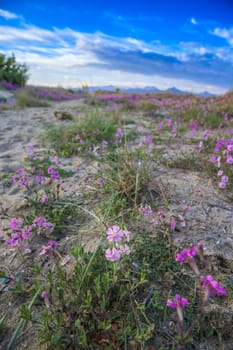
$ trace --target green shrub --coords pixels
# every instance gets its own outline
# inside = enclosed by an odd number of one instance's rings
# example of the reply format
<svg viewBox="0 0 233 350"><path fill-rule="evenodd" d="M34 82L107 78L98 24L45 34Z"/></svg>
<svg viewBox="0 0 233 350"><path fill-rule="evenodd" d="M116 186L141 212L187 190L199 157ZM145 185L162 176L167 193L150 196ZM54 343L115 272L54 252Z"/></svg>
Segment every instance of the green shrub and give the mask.
<svg viewBox="0 0 233 350"><path fill-rule="evenodd" d="M74 122L67 123L66 125L58 126L51 125L49 128L45 137L52 143L55 149L59 156L68 156L76 154L80 154L84 155L90 152L91 148L96 146L100 146L101 142L104 141L113 142L115 138L115 134L117 129L117 124L115 120L115 116L112 114L104 117L97 111L86 116L86 117Z"/></svg>
<svg viewBox="0 0 233 350"><path fill-rule="evenodd" d="M45 107L49 106L49 103L35 95L35 94L33 90L34 89L24 88L19 90L15 93L16 101L16 105L19 107Z"/></svg>
<svg viewBox="0 0 233 350"><path fill-rule="evenodd" d="M7 58L5 55L0 53L0 79L1 81L5 81L16 85L22 87L20 86L25 86L26 83L29 77L28 74L28 69L26 65L17 63L14 54L12 54L12 56Z"/></svg>

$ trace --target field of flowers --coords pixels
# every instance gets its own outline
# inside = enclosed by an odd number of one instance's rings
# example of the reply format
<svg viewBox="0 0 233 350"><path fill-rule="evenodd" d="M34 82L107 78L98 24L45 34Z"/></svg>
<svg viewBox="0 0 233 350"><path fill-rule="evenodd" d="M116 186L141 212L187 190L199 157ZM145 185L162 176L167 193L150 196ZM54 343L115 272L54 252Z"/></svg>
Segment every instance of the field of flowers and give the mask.
<svg viewBox="0 0 233 350"><path fill-rule="evenodd" d="M28 143L18 167L0 175L1 185L22 204L10 209L7 202L1 202L1 220L2 254L0 268L1 279L0 348L5 349L151 349L232 349L233 293L233 92L221 96L206 98L191 95L110 93L102 91L91 93L84 91L77 92L60 88L30 87L19 90L9 86L4 87L13 93L12 103L6 100L0 106L0 117L7 118L13 110L36 110L39 115L44 107L50 116L50 123L41 122L44 131L39 134L40 144Z"/></svg>

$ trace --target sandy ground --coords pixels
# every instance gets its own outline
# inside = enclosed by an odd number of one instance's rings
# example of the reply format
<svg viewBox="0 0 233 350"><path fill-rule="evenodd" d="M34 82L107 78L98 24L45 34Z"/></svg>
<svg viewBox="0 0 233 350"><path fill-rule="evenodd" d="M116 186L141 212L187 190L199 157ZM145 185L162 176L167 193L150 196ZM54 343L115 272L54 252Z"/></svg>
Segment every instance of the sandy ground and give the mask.
<svg viewBox="0 0 233 350"><path fill-rule="evenodd" d="M173 240L177 247L182 247L186 244L196 244L197 241L202 241L205 247L205 252L210 258L210 262L219 269L228 269L229 273L229 279L233 279L233 203L227 201L223 192L218 192L213 185L211 179L200 173L195 173L179 169L169 169L155 163L152 167L155 181L154 185L156 188L156 181L161 182L168 191L171 199L169 204L170 214L173 213L183 215L185 206L190 204L191 210L185 214L186 226L174 231ZM38 136L47 123L63 123L54 117L54 110L61 110L71 111L82 102L78 101L70 101L63 103L54 103L51 107L41 108L31 108L16 110L9 110L0 112L0 203L2 207L2 213L6 209L11 216L15 213L23 206L23 193L19 191L17 186L11 182L11 178L7 175L13 175L17 169L23 166L23 160L26 155L26 146L33 145L39 152L44 150L45 148ZM80 158L69 159L63 160L63 164L74 170L74 175L65 186L67 191L71 193L78 192L79 188L77 179L85 179L88 175L88 171L94 170L86 165L82 166ZM0 253L3 258L6 247L3 237L1 237L1 242ZM6 220L2 214L1 221L1 227L6 226ZM27 344L17 347L18 350L29 348ZM0 257L0 270L4 259ZM35 350L40 348L36 346L29 349ZM80 162L79 167L76 167L77 162ZM233 315L233 305L231 312ZM153 181L151 185L153 188Z"/></svg>

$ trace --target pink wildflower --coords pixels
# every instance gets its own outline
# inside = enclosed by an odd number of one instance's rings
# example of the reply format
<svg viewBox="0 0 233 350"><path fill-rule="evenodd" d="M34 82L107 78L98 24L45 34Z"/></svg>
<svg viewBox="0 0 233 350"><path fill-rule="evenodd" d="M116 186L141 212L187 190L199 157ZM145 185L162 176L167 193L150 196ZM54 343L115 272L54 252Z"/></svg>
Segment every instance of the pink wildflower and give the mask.
<svg viewBox="0 0 233 350"><path fill-rule="evenodd" d="M14 184L15 183L19 180L19 177L16 175L14 175L12 179Z"/></svg>
<svg viewBox="0 0 233 350"><path fill-rule="evenodd" d="M195 247L191 247L190 249L183 249L178 255L177 253L176 261L179 262L186 261L191 258L191 259L196 255L196 251Z"/></svg>
<svg viewBox="0 0 233 350"><path fill-rule="evenodd" d="M176 306L184 307L189 304L189 303L188 299L184 298L183 298L178 294L176 294L175 297L174 302L172 299L168 299L167 304L167 306L174 309L178 307Z"/></svg>
<svg viewBox="0 0 233 350"><path fill-rule="evenodd" d="M183 262L183 261L188 263L196 275L196 276L200 276L200 273L196 263L194 259L194 255L195 256L197 252L195 247L191 247L190 249L183 249L178 255L177 253L176 261L179 262Z"/></svg>
<svg viewBox="0 0 233 350"><path fill-rule="evenodd" d="M54 180L58 179L59 177L59 173L57 171L53 171L53 173L51 175L51 179Z"/></svg>
<svg viewBox="0 0 233 350"><path fill-rule="evenodd" d="M179 321L182 325L183 321L183 315L182 308L189 304L189 303L188 299L184 298L183 298L178 294L176 294L175 297L174 302L172 299L168 299L167 304L167 306L173 309L176 309L178 315Z"/></svg>
<svg viewBox="0 0 233 350"><path fill-rule="evenodd" d="M43 291L41 294L41 296L44 300L48 295L48 292L47 291Z"/></svg>
<svg viewBox="0 0 233 350"><path fill-rule="evenodd" d="M203 147L203 141L200 141L198 147L201 148Z"/></svg>
<svg viewBox="0 0 233 350"><path fill-rule="evenodd" d="M233 144L229 144L228 146L227 144L227 150L229 151L233 151Z"/></svg>
<svg viewBox="0 0 233 350"><path fill-rule="evenodd" d="M226 161L227 164L233 164L233 157L230 155L228 155Z"/></svg>
<svg viewBox="0 0 233 350"><path fill-rule="evenodd" d="M226 183L224 182L220 182L219 184L219 188L223 189L224 188L226 187Z"/></svg>
<svg viewBox="0 0 233 350"><path fill-rule="evenodd" d="M209 134L209 130L208 129L204 131L203 135L204 139L206 139L207 141Z"/></svg>
<svg viewBox="0 0 233 350"><path fill-rule="evenodd" d="M119 226L115 225L113 226L107 230L107 234L108 238L107 236L108 241L112 242L114 241L116 242L121 240L121 239L124 235L123 231L121 230Z"/></svg>
<svg viewBox="0 0 233 350"><path fill-rule="evenodd" d="M18 246L20 239L20 238L19 234L15 233L14 232L11 236L11 238L6 239L6 241L9 245L13 247Z"/></svg>
<svg viewBox="0 0 233 350"><path fill-rule="evenodd" d="M172 134L175 135L177 134L177 128L175 127L173 127L171 131Z"/></svg>
<svg viewBox="0 0 233 350"><path fill-rule="evenodd" d="M21 233L22 238L26 240L27 239L30 237L31 237L32 233L30 225L29 227L25 228L27 229L23 229L22 228Z"/></svg>
<svg viewBox="0 0 233 350"><path fill-rule="evenodd" d="M229 179L227 175L226 177L225 175L221 177L222 182L227 183Z"/></svg>
<svg viewBox="0 0 233 350"><path fill-rule="evenodd" d="M186 222L184 218L185 217L180 216L180 224L182 227L186 227Z"/></svg>
<svg viewBox="0 0 233 350"><path fill-rule="evenodd" d="M222 286L215 280L214 281L213 277L210 275L206 276L200 276L200 282L202 286L202 288L206 290L205 296L204 297L204 301L207 301L209 297L215 295L219 296L223 295L227 295L227 293L224 287Z"/></svg>
<svg viewBox="0 0 233 350"><path fill-rule="evenodd" d="M45 192L42 196L40 201L43 203L46 202L46 201L48 198L47 194Z"/></svg>
<svg viewBox="0 0 233 350"><path fill-rule="evenodd" d="M20 168L18 169L17 169L16 173L20 175L23 175L25 173L24 170L25 169Z"/></svg>
<svg viewBox="0 0 233 350"><path fill-rule="evenodd" d="M164 216L163 212L161 210L157 212L157 215L160 216L158 217L162 219Z"/></svg>
<svg viewBox="0 0 233 350"><path fill-rule="evenodd" d="M120 245L119 250L120 250L120 254L124 254L129 255L130 253L130 249L128 245L126 244L122 245Z"/></svg>
<svg viewBox="0 0 233 350"><path fill-rule="evenodd" d="M172 119L168 118L167 120L166 118L167 126L170 127L171 127L173 123Z"/></svg>
<svg viewBox="0 0 233 350"><path fill-rule="evenodd" d="M104 181L103 178L98 178L97 182L99 186L100 184L100 186L103 185Z"/></svg>
<svg viewBox="0 0 233 350"><path fill-rule="evenodd" d="M147 204L145 206L140 209L140 211L143 216L147 216L151 214L152 214L152 210L150 206Z"/></svg>
<svg viewBox="0 0 233 350"><path fill-rule="evenodd" d="M217 159L216 156L212 156L210 160L212 163L215 163Z"/></svg>
<svg viewBox="0 0 233 350"><path fill-rule="evenodd" d="M40 253L39 252L39 256L47 254L51 249L56 247L59 244L56 241L52 240L48 242L47 245L44 245Z"/></svg>
<svg viewBox="0 0 233 350"><path fill-rule="evenodd" d="M130 232L126 229L124 230L122 230L123 236L124 238L125 236L127 242L128 241L130 240Z"/></svg>
<svg viewBox="0 0 233 350"><path fill-rule="evenodd" d="M120 259L120 251L118 249L114 248L110 249L109 247L107 250L106 248L105 255L107 260L110 261L114 262Z"/></svg>
<svg viewBox="0 0 233 350"><path fill-rule="evenodd" d="M23 176L25 177L22 177L20 183L20 187L26 187L27 186L29 182L29 178L27 176Z"/></svg>
<svg viewBox="0 0 233 350"><path fill-rule="evenodd" d="M20 218L13 218L10 223L10 228L13 230L19 230L21 227L23 222L22 218L18 217Z"/></svg>
<svg viewBox="0 0 233 350"><path fill-rule="evenodd" d="M34 147L32 145L28 145L30 146L27 146L27 151L29 152L33 152L34 151Z"/></svg>

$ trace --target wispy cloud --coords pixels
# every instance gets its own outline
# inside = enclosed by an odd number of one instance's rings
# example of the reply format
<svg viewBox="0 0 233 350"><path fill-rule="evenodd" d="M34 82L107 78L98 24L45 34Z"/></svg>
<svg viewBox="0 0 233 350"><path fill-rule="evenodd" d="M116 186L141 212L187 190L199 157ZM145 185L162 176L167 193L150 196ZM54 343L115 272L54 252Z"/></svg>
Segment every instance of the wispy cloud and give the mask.
<svg viewBox="0 0 233 350"><path fill-rule="evenodd" d="M229 29L225 28L221 28L217 27L212 31L210 31L210 33L221 38L222 38L226 39L228 43L232 46L233 46L233 27Z"/></svg>
<svg viewBox="0 0 233 350"><path fill-rule="evenodd" d="M19 16L14 13L1 9L0 10L0 17L2 17L6 19L6 20L15 19L19 17Z"/></svg>
<svg viewBox="0 0 233 350"><path fill-rule="evenodd" d="M109 35L101 32L87 33L76 31L70 28L59 28L45 29L33 25L21 24L20 28L12 26L0 26L0 50L7 54L14 52L18 60L26 63L30 68L31 82L43 84L55 84L64 81L66 85L73 85L79 82L87 82L87 76L91 84L110 84L115 83L124 85L127 80L129 84L140 83L155 84L162 88L161 84L165 85L171 83L179 88L208 89L215 91L232 87L233 65L233 55L230 48L219 48L202 45L196 41L182 42L172 45L165 45L155 38L151 43L138 39L133 36L123 38ZM224 31L216 27L212 34L231 40L232 32L228 30Z"/></svg>
<svg viewBox="0 0 233 350"><path fill-rule="evenodd" d="M190 21L193 25L197 25L199 23L197 21L193 16L190 20Z"/></svg>

